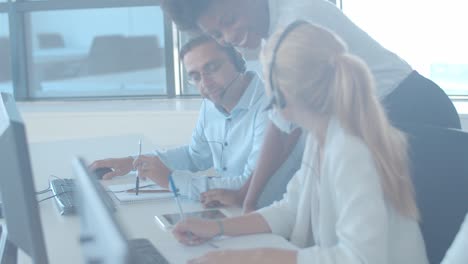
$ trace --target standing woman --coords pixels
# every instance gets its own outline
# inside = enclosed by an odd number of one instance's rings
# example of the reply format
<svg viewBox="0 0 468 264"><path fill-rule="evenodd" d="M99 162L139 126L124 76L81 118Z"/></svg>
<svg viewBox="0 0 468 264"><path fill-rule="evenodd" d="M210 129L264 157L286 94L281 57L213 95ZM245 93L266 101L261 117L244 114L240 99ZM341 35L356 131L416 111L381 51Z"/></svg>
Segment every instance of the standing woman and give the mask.
<svg viewBox="0 0 468 264"><path fill-rule="evenodd" d="M418 223L418 211L409 174L406 139L403 133L393 127L376 95L372 76L367 66L358 58L348 53L344 44L336 35L321 27L298 20L269 38L262 52L262 63L272 104L283 118L299 125L309 134L301 168L292 179L282 200L253 213L220 221L189 219L178 224L173 232L179 241L186 244L197 244L205 241L220 233L231 236L270 232L281 235L299 247L298 251L266 248L212 252L192 261L192 263L309 263L331 264L368 263L393 264L428 264L423 240Z"/></svg>

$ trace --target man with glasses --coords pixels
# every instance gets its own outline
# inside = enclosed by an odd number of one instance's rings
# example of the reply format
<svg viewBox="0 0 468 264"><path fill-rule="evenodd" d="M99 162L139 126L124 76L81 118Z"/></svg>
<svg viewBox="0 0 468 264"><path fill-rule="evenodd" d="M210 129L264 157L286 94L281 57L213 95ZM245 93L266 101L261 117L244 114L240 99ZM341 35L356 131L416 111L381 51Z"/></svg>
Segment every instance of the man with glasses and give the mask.
<svg viewBox="0 0 468 264"><path fill-rule="evenodd" d="M242 204L237 199L237 192L233 191L240 188L251 175L255 165L263 139L264 132L268 119L267 113L264 109L267 103L267 98L264 92L263 84L256 73L246 71L245 62L241 54L232 47L223 47L211 38L207 36L201 36L191 40L183 46L180 52L180 57L186 69L188 82L198 89L203 98L198 121L192 135L191 144L164 151L159 151L136 158L129 157L114 159L97 160L89 167L94 170L103 167L113 168L112 172L107 173L103 178L109 179L115 176L125 175L135 168L139 170L139 176L149 178L163 187L168 187L168 179L171 174L177 187L183 195L195 200L200 199L206 207L221 204ZM196 175L192 172L204 171L211 168L215 168L217 176L207 177Z"/></svg>

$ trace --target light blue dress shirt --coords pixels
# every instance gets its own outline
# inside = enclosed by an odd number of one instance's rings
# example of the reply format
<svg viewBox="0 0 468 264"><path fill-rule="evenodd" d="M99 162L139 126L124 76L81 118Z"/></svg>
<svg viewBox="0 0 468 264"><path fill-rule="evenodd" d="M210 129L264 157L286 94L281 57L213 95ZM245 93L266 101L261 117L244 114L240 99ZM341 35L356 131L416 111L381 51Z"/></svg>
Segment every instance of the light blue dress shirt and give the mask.
<svg viewBox="0 0 468 264"><path fill-rule="evenodd" d="M162 162L173 171L173 176L175 183L181 194L195 200L199 199L200 193L210 189L218 188L239 189L251 175L255 167L262 143L268 119L268 114L264 109L268 101L264 91L264 86L258 75L253 72L247 72L252 76L252 80L237 104L229 114L208 100L204 99L201 107L198 121L192 135L191 144L162 152L156 151ZM192 174L194 172L203 171L214 167L217 173L217 177L206 177Z"/></svg>

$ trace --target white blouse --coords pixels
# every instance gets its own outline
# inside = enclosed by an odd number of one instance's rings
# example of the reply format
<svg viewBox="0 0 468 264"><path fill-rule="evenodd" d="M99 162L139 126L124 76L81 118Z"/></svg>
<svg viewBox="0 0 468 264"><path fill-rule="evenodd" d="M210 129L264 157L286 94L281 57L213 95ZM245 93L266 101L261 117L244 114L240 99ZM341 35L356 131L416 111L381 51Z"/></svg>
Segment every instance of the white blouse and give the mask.
<svg viewBox="0 0 468 264"><path fill-rule="evenodd" d="M342 128L337 120L332 119L328 127L325 146L323 150L323 157L319 173L313 166L317 150L314 138L311 134L307 140L302 166L289 183L285 194L282 200L258 211L265 219L274 233L281 235L302 249L298 253L298 263L343 264L363 263L376 264L424 264L428 263L423 239L417 222L400 215L385 201L378 174L369 149L357 138L349 134Z"/></svg>

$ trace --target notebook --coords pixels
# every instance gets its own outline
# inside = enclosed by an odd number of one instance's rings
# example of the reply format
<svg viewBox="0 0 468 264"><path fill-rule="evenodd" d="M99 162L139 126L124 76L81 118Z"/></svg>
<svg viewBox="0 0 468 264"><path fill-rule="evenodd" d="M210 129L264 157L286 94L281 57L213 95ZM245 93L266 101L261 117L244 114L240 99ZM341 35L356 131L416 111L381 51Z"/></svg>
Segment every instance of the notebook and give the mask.
<svg viewBox="0 0 468 264"><path fill-rule="evenodd" d="M173 198L173 193L166 189L159 186L155 184L144 184L140 186L140 191L138 195L134 192L135 188L135 184L129 183L131 184L123 184L109 185L108 188L114 195L117 200L121 203L128 203L149 201L153 200ZM162 191L160 192L151 192L153 191Z"/></svg>

